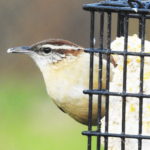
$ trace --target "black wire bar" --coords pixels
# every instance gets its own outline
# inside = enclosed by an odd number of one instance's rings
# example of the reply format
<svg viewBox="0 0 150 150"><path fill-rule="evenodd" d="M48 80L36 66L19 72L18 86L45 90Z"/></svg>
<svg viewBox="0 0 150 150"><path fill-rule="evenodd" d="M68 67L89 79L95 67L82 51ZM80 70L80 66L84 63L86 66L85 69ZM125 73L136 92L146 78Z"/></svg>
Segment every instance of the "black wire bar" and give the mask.
<svg viewBox="0 0 150 150"><path fill-rule="evenodd" d="M97 124L97 132L101 132L101 125L102 111L101 113L102 109L101 110L102 106L102 96L100 93L98 96L98 109ZM103 66L102 55L103 54L99 53L99 68L98 68L99 70L98 75L99 73L98 78L98 90L102 90L102 72ZM100 43L100 48L103 49L103 42L104 38L103 40L104 34L103 36L104 32L104 13L100 13L100 35L99 39ZM101 150L101 136L97 136L97 150Z"/></svg>
<svg viewBox="0 0 150 150"><path fill-rule="evenodd" d="M119 37L124 35L124 15L121 13L118 14L117 27L117 36Z"/></svg>
<svg viewBox="0 0 150 150"><path fill-rule="evenodd" d="M127 52L128 38L128 17L126 13L124 16L124 27L123 25L124 29L124 52ZM123 96L122 99L122 134L125 134L126 116L126 96ZM126 93L127 83L127 55L124 55L123 70L123 91L121 92ZM125 150L125 139L123 136L121 139L121 150Z"/></svg>
<svg viewBox="0 0 150 150"><path fill-rule="evenodd" d="M125 92L127 93L121 92L113 92L109 91L109 93L107 90L103 89L101 91L97 89L92 89L94 90L84 90L83 92L84 94L88 94L99 95L97 94L106 95L115 96L119 96L124 97L122 96L131 97L135 97L140 98L141 97L146 98L148 98L144 100L150 100L150 99L147 99L150 98L150 94L135 93L131 93Z"/></svg>
<svg viewBox="0 0 150 150"><path fill-rule="evenodd" d="M145 41L144 43L145 39L145 17L143 14L139 20L139 32L141 36L141 53L145 52L144 51ZM143 115L143 97L139 97L139 135L143 134L142 133L142 123L143 119L142 121ZM143 79L144 73L144 56L141 56L140 67L140 91L139 91L142 95L143 91L143 87L144 83ZM141 150L142 148L142 139L138 139L138 150Z"/></svg>
<svg viewBox="0 0 150 150"><path fill-rule="evenodd" d="M121 55L125 56L123 55L137 56L142 56L149 57L150 55L150 53L142 52L143 53L139 52L131 52L127 51L129 52L122 51L118 51L106 49L101 49L97 48L91 49L92 48L87 48L86 47L85 52L91 53L95 53L110 54Z"/></svg>
<svg viewBox="0 0 150 150"><path fill-rule="evenodd" d="M106 133L94 131L83 131L82 134L85 135L97 136L108 137L124 138L126 138L139 139L143 139L150 140L150 136L145 135L141 135L137 134L139 135L129 134L124 134L110 133Z"/></svg>
<svg viewBox="0 0 150 150"><path fill-rule="evenodd" d="M111 25L112 19L111 19L112 17L110 12L108 12L107 15L107 46L106 44L107 49L110 49L111 39ZM109 95L106 96L105 105L105 111L106 109L105 114L105 133L108 133L109 127ZM107 59L106 70L106 90L109 91L110 85L110 56L111 55L107 54L107 58L105 59ZM108 150L108 137L105 137L104 140L104 149L107 150Z"/></svg>
<svg viewBox="0 0 150 150"><path fill-rule="evenodd" d="M93 88L93 74L94 64L93 66L94 62L94 53L91 53L90 56L90 68L89 72L90 70L89 75L89 89L92 90ZM92 129L92 111L93 107L92 109L93 98L93 94L91 94L93 93L89 94L89 106L88 121L88 131L91 131ZM93 48L94 48L94 31L95 27L94 29L95 16L95 12L93 10L91 13L91 27L90 32L91 30L90 35L90 47ZM90 135L88 135L88 148L86 149L91 150L92 140L92 136Z"/></svg>
<svg viewBox="0 0 150 150"><path fill-rule="evenodd" d="M118 4L118 6L104 5L104 3L102 2L97 3L85 4L84 3L83 8L84 10L91 11L101 11L105 12L112 11L110 12L120 13L124 12L134 14L140 13L141 14L148 14L150 13L150 9L143 8L137 9L137 10L130 7L131 6L125 6L124 4L124 8L122 5L121 8ZM113 0L109 0L111 1Z"/></svg>

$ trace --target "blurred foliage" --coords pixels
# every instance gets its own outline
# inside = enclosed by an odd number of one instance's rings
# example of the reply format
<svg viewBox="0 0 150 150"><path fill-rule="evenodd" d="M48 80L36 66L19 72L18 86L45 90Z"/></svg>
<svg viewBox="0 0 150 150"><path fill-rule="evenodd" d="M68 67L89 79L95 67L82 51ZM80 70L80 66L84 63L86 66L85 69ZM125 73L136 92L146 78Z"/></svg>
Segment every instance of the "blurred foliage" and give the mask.
<svg viewBox="0 0 150 150"><path fill-rule="evenodd" d="M73 149L71 150L82 149L86 149L86 138L81 135L82 130L86 130L86 127L80 124L73 120L65 114L60 111L49 99L44 90L44 87L37 82L37 80L32 80L28 81L15 79L16 80L10 80L6 79L8 80L3 80L4 83L7 82L0 91L0 149L3 150L47 150L51 149L58 150L62 149L66 150Z"/></svg>
<svg viewBox="0 0 150 150"><path fill-rule="evenodd" d="M44 83L39 71L33 62L27 56L15 55L9 55L5 52L7 48L23 45L28 45L41 40L51 38L61 38L69 40L86 47L89 46L90 20L88 12L82 10L82 4L96 2L99 0L60 0L62 1L54 0L10 0L12 1L0 0L0 43L1 47L0 52L0 122L0 150L67 150L86 149L87 143L87 138L81 135L82 130L87 130L87 127L78 123L62 112L55 106L46 94ZM137 30L134 23L134 27L132 27L135 20L130 23L130 34L133 34ZM93 144L94 148L96 145L96 140L94 139L95 144ZM97 28L99 23L97 20L96 24ZM113 39L114 37L114 25L113 28ZM147 32L148 38L150 34ZM99 36L97 31L96 34Z"/></svg>
<svg viewBox="0 0 150 150"><path fill-rule="evenodd" d="M16 55L9 55L5 52L7 48L23 45L28 45L41 40L49 38L61 38L69 40L84 46L88 44L89 30L89 14L82 10L82 4L85 3L91 2L90 0L86 1L62 0L63 1L51 0L13 0L9 1L1 0L0 3L0 43L1 47L0 52L0 122L0 150L53 150L65 150L69 149L73 150L82 149L86 149L87 138L81 135L82 131L88 128L78 123L62 112L56 107L47 95L42 77L39 71L31 59L26 56Z"/></svg>

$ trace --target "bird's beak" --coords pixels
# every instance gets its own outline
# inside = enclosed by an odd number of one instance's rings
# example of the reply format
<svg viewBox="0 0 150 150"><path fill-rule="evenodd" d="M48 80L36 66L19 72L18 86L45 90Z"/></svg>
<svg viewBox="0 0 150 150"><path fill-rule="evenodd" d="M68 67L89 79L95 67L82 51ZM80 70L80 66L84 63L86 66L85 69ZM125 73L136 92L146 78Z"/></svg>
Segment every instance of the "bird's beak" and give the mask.
<svg viewBox="0 0 150 150"><path fill-rule="evenodd" d="M7 53L19 53L28 54L33 53L33 50L32 52L31 47L27 46L20 46L22 47L9 48L7 51Z"/></svg>

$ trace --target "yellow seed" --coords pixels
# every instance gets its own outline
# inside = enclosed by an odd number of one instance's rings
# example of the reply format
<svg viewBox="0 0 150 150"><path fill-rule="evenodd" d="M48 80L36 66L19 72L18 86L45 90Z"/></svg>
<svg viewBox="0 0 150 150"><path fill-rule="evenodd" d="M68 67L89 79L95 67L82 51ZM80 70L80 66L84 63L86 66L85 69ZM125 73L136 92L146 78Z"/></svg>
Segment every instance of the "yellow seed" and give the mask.
<svg viewBox="0 0 150 150"><path fill-rule="evenodd" d="M130 86L129 91L132 92L132 88Z"/></svg>
<svg viewBox="0 0 150 150"><path fill-rule="evenodd" d="M127 60L127 64L129 64L131 62L131 58L128 58Z"/></svg>
<svg viewBox="0 0 150 150"><path fill-rule="evenodd" d="M131 49L132 46L128 45L128 49Z"/></svg>
<svg viewBox="0 0 150 150"><path fill-rule="evenodd" d="M144 80L150 79L150 72L146 72L145 74L144 72Z"/></svg>
<svg viewBox="0 0 150 150"><path fill-rule="evenodd" d="M141 48L141 44L140 44L138 45L137 45L140 50Z"/></svg>
<svg viewBox="0 0 150 150"><path fill-rule="evenodd" d="M135 112L136 108L135 108L134 104L130 104L130 112Z"/></svg>
<svg viewBox="0 0 150 150"><path fill-rule="evenodd" d="M121 72L123 70L123 66L119 65L118 67Z"/></svg>
<svg viewBox="0 0 150 150"><path fill-rule="evenodd" d="M150 128L150 121L145 121L147 122L143 122L144 127L146 130Z"/></svg>
<svg viewBox="0 0 150 150"><path fill-rule="evenodd" d="M136 62L140 63L141 61L140 57L137 57L136 60Z"/></svg>
<svg viewBox="0 0 150 150"><path fill-rule="evenodd" d="M147 108L150 112L150 104L149 105L148 103Z"/></svg>

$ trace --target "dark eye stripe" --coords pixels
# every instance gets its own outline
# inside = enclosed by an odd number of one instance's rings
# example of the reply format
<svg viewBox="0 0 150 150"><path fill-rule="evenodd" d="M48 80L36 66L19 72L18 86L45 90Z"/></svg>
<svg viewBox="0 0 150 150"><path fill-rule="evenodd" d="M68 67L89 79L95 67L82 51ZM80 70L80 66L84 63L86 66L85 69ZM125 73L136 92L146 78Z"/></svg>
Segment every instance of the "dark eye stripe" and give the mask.
<svg viewBox="0 0 150 150"><path fill-rule="evenodd" d="M51 48L45 47L44 49L43 47L43 52L47 54L51 52L53 50Z"/></svg>

